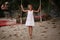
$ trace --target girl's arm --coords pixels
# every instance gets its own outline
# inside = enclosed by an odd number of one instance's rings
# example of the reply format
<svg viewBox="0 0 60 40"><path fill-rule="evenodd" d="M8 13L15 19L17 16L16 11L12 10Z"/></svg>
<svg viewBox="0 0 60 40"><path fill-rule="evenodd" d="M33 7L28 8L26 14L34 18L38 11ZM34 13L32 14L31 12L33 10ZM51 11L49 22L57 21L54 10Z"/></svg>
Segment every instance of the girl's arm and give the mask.
<svg viewBox="0 0 60 40"><path fill-rule="evenodd" d="M38 9L39 10L34 10L34 12L39 12L40 10L40 5Z"/></svg>
<svg viewBox="0 0 60 40"><path fill-rule="evenodd" d="M24 10L23 6L21 5L22 10L23 12L27 12L27 10Z"/></svg>

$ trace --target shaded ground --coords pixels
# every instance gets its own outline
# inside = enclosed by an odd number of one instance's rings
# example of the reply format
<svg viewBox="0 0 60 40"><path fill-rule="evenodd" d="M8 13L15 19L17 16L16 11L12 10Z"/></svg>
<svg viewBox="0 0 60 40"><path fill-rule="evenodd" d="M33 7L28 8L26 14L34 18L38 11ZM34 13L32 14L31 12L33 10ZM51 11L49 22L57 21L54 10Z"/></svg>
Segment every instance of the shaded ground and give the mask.
<svg viewBox="0 0 60 40"><path fill-rule="evenodd" d="M37 22L35 23L36 25L37 26L33 27L33 39L30 39L33 40L60 40L60 21L58 20L50 20L48 21L44 21L40 23L41 22ZM28 27L27 27L23 24L18 24L20 25L16 25L8 26L0 27L0 40L30 40L29 38L28 31Z"/></svg>

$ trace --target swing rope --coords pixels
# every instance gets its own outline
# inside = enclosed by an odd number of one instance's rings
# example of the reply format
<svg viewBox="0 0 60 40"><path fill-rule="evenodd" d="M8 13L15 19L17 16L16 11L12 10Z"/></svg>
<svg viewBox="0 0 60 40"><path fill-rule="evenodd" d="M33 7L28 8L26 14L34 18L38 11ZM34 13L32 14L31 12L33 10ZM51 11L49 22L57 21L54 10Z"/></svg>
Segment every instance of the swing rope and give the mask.
<svg viewBox="0 0 60 40"><path fill-rule="evenodd" d="M40 1L40 13L39 11L40 15L40 22L42 22L42 17L41 6L41 0ZM22 22L22 16L21 18L21 24ZM22 0L21 0L21 4L22 4ZM21 12L22 14L22 9Z"/></svg>
<svg viewBox="0 0 60 40"><path fill-rule="evenodd" d="M42 15L41 12L42 14L41 9L41 0L40 1L40 22L42 22Z"/></svg>
<svg viewBox="0 0 60 40"><path fill-rule="evenodd" d="M22 9L21 11L21 25L22 23ZM21 1L21 6L22 4L22 0Z"/></svg>

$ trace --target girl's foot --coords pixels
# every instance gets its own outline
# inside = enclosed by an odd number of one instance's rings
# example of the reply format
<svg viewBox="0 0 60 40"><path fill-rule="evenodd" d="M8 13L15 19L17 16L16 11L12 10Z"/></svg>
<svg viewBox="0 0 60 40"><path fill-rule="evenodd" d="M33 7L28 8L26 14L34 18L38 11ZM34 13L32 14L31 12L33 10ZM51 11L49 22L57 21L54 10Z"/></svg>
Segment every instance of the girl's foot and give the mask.
<svg viewBox="0 0 60 40"><path fill-rule="evenodd" d="M30 36L30 39L32 39L32 36Z"/></svg>
<svg viewBox="0 0 60 40"><path fill-rule="evenodd" d="M32 34L30 34L30 39L32 39Z"/></svg>

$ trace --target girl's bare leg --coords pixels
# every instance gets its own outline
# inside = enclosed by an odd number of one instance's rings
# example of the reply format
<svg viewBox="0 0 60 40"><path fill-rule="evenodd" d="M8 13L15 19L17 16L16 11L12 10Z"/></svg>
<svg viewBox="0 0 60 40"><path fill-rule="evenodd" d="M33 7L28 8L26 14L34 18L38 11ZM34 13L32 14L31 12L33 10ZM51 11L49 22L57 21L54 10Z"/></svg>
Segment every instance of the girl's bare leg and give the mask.
<svg viewBox="0 0 60 40"><path fill-rule="evenodd" d="M32 30L33 30L32 26L29 26L29 34L31 40L32 38Z"/></svg>

